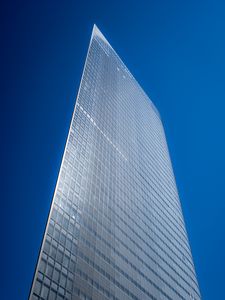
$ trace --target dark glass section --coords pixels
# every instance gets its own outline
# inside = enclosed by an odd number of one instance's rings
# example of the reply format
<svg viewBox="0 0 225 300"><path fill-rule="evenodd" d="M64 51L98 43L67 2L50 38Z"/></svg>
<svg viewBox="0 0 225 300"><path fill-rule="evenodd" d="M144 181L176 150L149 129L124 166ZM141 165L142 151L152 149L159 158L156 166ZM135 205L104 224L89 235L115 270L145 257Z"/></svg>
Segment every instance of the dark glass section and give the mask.
<svg viewBox="0 0 225 300"><path fill-rule="evenodd" d="M122 300L126 299L141 300L145 299L186 300L190 299L200 300L200 295L190 249L163 128L159 114L151 101L95 25L93 31L70 129L63 159L46 230L31 291L30 299L64 299L71 300L77 299L94 300L105 299Z"/></svg>

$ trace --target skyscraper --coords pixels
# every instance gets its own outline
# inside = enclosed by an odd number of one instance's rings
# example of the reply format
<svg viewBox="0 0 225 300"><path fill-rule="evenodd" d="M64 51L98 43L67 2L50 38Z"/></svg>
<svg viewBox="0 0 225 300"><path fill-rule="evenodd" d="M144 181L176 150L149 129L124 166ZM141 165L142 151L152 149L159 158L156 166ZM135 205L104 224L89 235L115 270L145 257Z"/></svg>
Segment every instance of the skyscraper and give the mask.
<svg viewBox="0 0 225 300"><path fill-rule="evenodd" d="M30 300L45 299L57 300L68 299L98 300L109 299L117 300L128 299L139 300L150 299L154 300L201 299L179 199L163 128L158 111L119 57L98 29L94 26L82 77L57 183L30 294Z"/></svg>

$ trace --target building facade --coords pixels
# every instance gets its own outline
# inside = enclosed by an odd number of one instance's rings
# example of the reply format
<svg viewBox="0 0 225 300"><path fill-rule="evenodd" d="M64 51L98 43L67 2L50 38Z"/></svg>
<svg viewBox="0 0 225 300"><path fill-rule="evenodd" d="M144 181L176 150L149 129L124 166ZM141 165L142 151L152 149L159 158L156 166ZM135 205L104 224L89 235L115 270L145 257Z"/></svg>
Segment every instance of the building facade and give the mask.
<svg viewBox="0 0 225 300"><path fill-rule="evenodd" d="M31 289L30 300L61 300L65 299L100 300L122 300L126 299L141 300L147 299L158 300L197 300L201 299L177 190L163 128L158 111L116 53L95 25L94 26L77 98L58 179Z"/></svg>

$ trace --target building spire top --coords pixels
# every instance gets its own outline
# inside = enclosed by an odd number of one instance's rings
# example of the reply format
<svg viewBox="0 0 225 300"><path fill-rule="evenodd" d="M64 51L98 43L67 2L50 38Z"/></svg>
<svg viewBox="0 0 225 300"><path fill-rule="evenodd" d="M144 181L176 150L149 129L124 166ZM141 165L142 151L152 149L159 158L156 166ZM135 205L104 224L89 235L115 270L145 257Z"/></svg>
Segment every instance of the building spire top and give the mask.
<svg viewBox="0 0 225 300"><path fill-rule="evenodd" d="M107 40L100 30L99 29L95 23L93 26L92 35L92 39L94 36L98 36L100 38L106 43L110 46L109 42Z"/></svg>

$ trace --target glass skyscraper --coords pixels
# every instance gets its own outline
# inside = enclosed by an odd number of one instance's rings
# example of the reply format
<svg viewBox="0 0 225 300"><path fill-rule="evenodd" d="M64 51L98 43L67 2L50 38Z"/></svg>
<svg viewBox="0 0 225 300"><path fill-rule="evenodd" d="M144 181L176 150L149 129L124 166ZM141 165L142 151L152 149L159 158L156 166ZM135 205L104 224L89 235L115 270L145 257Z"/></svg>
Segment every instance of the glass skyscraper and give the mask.
<svg viewBox="0 0 225 300"><path fill-rule="evenodd" d="M36 269L30 293L30 300L47 299L56 300L71 299L94 300L123 300L127 299L138 300L178 300L201 299L175 181L164 132L159 113L151 101L97 27L94 26L82 77L66 145L58 179Z"/></svg>

